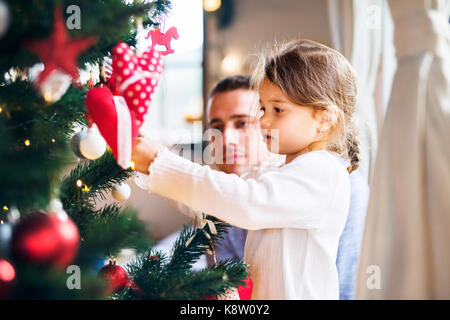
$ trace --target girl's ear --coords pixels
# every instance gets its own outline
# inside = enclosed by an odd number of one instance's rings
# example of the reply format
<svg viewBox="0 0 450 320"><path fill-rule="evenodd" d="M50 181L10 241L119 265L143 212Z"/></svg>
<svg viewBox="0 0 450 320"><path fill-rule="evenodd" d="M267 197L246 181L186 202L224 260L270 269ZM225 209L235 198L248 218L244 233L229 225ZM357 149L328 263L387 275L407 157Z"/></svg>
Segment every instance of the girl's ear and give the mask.
<svg viewBox="0 0 450 320"><path fill-rule="evenodd" d="M321 110L317 112L317 118L320 124L320 129L325 132L326 131L330 129L336 121L337 117L335 113L332 109L327 109L329 110Z"/></svg>

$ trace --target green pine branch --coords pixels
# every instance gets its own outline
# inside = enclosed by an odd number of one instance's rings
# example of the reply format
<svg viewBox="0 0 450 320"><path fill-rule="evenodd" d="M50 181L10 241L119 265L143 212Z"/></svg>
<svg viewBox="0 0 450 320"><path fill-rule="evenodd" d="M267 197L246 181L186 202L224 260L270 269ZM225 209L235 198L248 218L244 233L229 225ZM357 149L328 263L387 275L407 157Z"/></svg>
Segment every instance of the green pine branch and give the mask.
<svg viewBox="0 0 450 320"><path fill-rule="evenodd" d="M207 225L202 229L197 229L190 225L184 225L180 234L175 242L171 256L167 257L160 252L156 252L150 249L143 253L130 263L126 267L134 285L124 289L112 298L129 300L140 299L203 299L206 295L215 296L224 292L230 288L234 288L244 284L244 280L247 279L247 266L239 259L232 259L224 261L218 261L214 266L198 271L192 271L192 265L201 255L205 254L207 248L212 248L224 235L229 225L211 216L205 218L216 222L217 234L212 234ZM210 234L210 239L205 235L204 231ZM194 239L186 246L187 240Z"/></svg>
<svg viewBox="0 0 450 320"><path fill-rule="evenodd" d="M68 146L68 141L76 123L83 123L85 110L83 98L86 90L82 88L71 87L61 100L49 106L36 92L29 82L20 80L0 87L0 169L0 182L0 204L10 206L16 206L22 211L46 207L50 199L54 194L54 189L59 183L60 172L73 161L74 157Z"/></svg>
<svg viewBox="0 0 450 320"><path fill-rule="evenodd" d="M60 190L60 197L66 210L70 211L72 207L79 205L80 202L90 202L95 204L95 199L98 197L102 199L106 199L106 192L110 191L119 183L123 182L133 174L132 169L122 169L117 163L112 153L107 151L102 157L96 160L78 164L69 174L63 178ZM82 181L83 187L86 185L90 191L85 193L77 184L78 179Z"/></svg>
<svg viewBox="0 0 450 320"><path fill-rule="evenodd" d="M61 178L61 172L74 163L75 158L70 147L70 140L77 125L86 126L84 101L87 88L71 86L59 101L52 104L45 102L36 88L26 79L11 77L12 73L26 75L28 68L39 62L38 57L24 47L24 41L47 38L53 28L53 7L61 4L64 12L68 5L78 5L81 9L81 30L68 30L71 39L95 35L100 40L79 57L78 66L82 68L86 63L97 63L108 55L113 46L122 40L134 46L136 30L134 22L138 17L143 19L144 26L158 26L163 20L163 15L170 10L170 1L162 0L150 2L137 0L130 4L120 1L88 0L44 0L40 1L18 0L6 0L12 18L8 31L0 42L0 179L0 206L16 206L23 216L34 210L45 210L52 197L59 196L66 211L77 225L82 239L75 263L83 269L82 290L68 290L66 286L67 274L63 271L50 268L42 268L32 263L20 263L15 260L16 278L14 297L35 299L94 299L103 298L104 282L97 278L97 270L91 265L94 260L110 255L115 255L123 248L133 248L140 252L152 247L144 225L138 218L136 211L121 207L115 203L99 209L95 206L97 199L104 199L114 186L131 176L132 171L120 169L110 151L98 160L79 163L69 174ZM140 270L157 269L155 281L143 273L136 277L142 284L157 282L157 297L167 288L161 279L171 274L170 270L180 265L182 273L174 273L173 282L177 279L182 283L188 264L199 257L202 240L196 239L193 244L196 249L182 250L180 245L171 261L160 253L160 262L152 261L153 266L146 265ZM77 180L83 181L84 190L77 186ZM163 274L160 263L168 267Z"/></svg>
<svg viewBox="0 0 450 320"><path fill-rule="evenodd" d="M117 255L121 248L134 249L139 253L147 249L152 243L147 232L146 225L139 219L136 211L130 208L121 209L116 203L103 208L96 212L92 218L85 219L90 222L82 228L84 245L81 253L86 253L90 255L94 253L107 257Z"/></svg>
<svg viewBox="0 0 450 320"><path fill-rule="evenodd" d="M206 248L210 248L220 240L223 239L223 235L230 226L230 225L223 222L211 216L207 216L206 219L210 220L216 223L217 235L212 234L207 224L202 230L191 225L184 225L182 230L179 236L175 242L172 251L171 258L164 270L168 278L171 274L176 273L188 272L191 268L192 264L200 258L205 253ZM192 240L188 246L186 246L187 241L192 238ZM206 236L207 233L211 239Z"/></svg>
<svg viewBox="0 0 450 320"><path fill-rule="evenodd" d="M114 203L97 210L95 204L99 198L106 199L106 194L110 192L118 183L122 182L131 176L133 172L131 169L123 169L118 166L113 155L108 151L99 159L78 164L62 181L60 191L60 198L67 213L78 226L80 234L84 241L82 251L88 257L95 253L107 256L114 255L122 248L135 248L138 252L148 247L151 242L146 231L145 224L139 220L136 212L129 208L122 209L118 204ZM83 187L77 185L78 180L83 181ZM84 185L90 189L86 193L83 189Z"/></svg>
<svg viewBox="0 0 450 320"><path fill-rule="evenodd" d="M198 271L189 273L182 276L175 276L169 279L165 278L165 289L160 293L159 297L162 299L203 299L206 295L215 296L226 292L227 289L231 288L235 288L245 283L243 280L247 279L247 269L240 259L232 259L224 261L219 261L216 266Z"/></svg>
<svg viewBox="0 0 450 320"><path fill-rule="evenodd" d="M7 0L7 4L12 17L8 31L0 42L0 83L4 81L4 74L11 68L17 68L23 70L39 62L38 57L28 51L23 45L25 41L47 38L53 29L53 9L55 5L61 5L66 19L70 16L65 11L69 5L77 5L81 12L81 29L68 30L70 37L75 38L85 37L94 35L98 37L98 42L81 55L78 64L81 68L86 63L96 63L106 55L120 41L124 41L131 45L135 42L136 27L133 20L139 17L143 18L144 26L157 26L161 23L163 14L169 12L171 5L170 0L157 0L153 2L134 1L128 4L123 1L84 0L44 0L40 1L18 0Z"/></svg>
<svg viewBox="0 0 450 320"><path fill-rule="evenodd" d="M91 299L89 300L103 299L106 286L103 279L99 278L95 272L85 272L89 269L85 266L80 266L81 272L80 283L81 289L69 289L67 285L67 281L70 274L67 274L65 270L50 268L43 266L37 266L33 264L15 264L16 277L14 284L14 288L9 298L13 299L30 300L41 300L45 299L52 300L80 300Z"/></svg>

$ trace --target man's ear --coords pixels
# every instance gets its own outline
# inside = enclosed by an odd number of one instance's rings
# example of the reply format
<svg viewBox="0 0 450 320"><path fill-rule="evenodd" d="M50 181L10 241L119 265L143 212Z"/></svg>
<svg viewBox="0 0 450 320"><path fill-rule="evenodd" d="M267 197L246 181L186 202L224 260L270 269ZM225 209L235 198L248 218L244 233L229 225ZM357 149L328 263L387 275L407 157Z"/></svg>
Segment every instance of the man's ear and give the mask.
<svg viewBox="0 0 450 320"><path fill-rule="evenodd" d="M208 122L210 110L212 102L212 98L214 97L209 97L211 98L208 98L206 110L206 114L204 116L206 120L206 122Z"/></svg>

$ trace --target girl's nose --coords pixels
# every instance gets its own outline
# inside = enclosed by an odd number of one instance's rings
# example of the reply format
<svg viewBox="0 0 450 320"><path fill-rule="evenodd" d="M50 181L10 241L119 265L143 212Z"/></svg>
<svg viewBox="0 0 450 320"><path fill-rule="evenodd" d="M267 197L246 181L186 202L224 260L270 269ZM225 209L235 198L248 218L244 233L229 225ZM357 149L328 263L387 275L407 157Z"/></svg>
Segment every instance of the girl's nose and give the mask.
<svg viewBox="0 0 450 320"><path fill-rule="evenodd" d="M259 118L259 120L261 129L269 129L270 127L270 123L269 119L267 115L264 115Z"/></svg>

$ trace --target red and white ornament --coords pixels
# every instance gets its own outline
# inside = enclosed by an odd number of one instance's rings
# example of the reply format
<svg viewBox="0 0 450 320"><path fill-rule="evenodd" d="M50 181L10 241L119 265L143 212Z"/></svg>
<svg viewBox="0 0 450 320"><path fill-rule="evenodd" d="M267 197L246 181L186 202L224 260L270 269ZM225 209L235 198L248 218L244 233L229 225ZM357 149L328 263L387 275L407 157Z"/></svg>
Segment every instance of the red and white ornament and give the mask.
<svg viewBox="0 0 450 320"><path fill-rule="evenodd" d="M67 74L59 69L55 69L43 80L39 86L39 89L45 101L52 103L58 101L66 92L70 86L72 82L72 77Z"/></svg>
<svg viewBox="0 0 450 320"><path fill-rule="evenodd" d="M130 166L132 149L138 135L139 128L135 122L135 114L129 109L125 100L121 95L114 95L108 87L99 87L88 90L85 102L90 118L97 126L101 134L109 146L119 165L123 168L127 168Z"/></svg>
<svg viewBox="0 0 450 320"><path fill-rule="evenodd" d="M62 8L58 6L54 8L54 24L53 31L47 39L34 40L26 42L25 45L28 49L39 57L46 68L40 73L35 85L43 94L45 99L50 102L56 101L64 94L68 87L68 79L77 80L78 74L77 62L79 55L97 41L97 37L93 36L80 39L72 39L68 37L63 15Z"/></svg>
<svg viewBox="0 0 450 320"><path fill-rule="evenodd" d="M120 43L113 49L112 58L112 64L113 68L112 81L115 81L115 85L119 92L125 99L129 107L135 114L135 124L139 127L142 125L144 116L149 108L161 75L163 71L163 65L162 56L159 51L151 47L141 55L137 55L126 43Z"/></svg>
<svg viewBox="0 0 450 320"><path fill-rule="evenodd" d="M162 56L156 49L150 48L141 55L137 55L126 43L119 43L113 50L113 72L108 82L110 87L113 91L106 87L93 88L89 90L85 102L91 119L97 125L100 132L110 147L119 165L123 168L129 168L131 163L131 152L149 107L154 96L155 89L163 70Z"/></svg>

